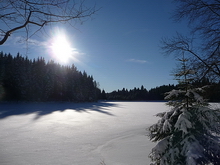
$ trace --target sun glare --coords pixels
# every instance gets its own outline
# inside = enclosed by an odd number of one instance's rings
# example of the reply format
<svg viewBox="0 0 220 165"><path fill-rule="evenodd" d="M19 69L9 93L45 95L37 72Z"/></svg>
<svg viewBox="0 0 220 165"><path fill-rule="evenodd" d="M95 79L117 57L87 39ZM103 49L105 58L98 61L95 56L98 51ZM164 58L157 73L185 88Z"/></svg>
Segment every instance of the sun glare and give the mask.
<svg viewBox="0 0 220 165"><path fill-rule="evenodd" d="M67 38L65 34L66 33L62 33L60 32L58 33L52 38L50 46L50 49L53 56L58 62L62 63L66 63L73 58L74 54L74 49L72 47L70 42Z"/></svg>

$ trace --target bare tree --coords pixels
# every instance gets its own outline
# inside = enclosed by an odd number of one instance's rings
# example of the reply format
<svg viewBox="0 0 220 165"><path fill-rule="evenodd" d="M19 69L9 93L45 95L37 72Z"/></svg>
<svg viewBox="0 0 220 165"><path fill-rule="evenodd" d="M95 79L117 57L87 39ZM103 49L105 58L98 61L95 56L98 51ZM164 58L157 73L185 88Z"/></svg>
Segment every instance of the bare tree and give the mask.
<svg viewBox="0 0 220 165"><path fill-rule="evenodd" d="M203 79L203 78L208 76L211 79L216 80L220 78L220 51L219 47L220 45L216 45L216 47L212 49L206 49L205 51L201 45L197 46L193 46L197 44L194 42L193 38L186 37L178 33L175 37L169 38L163 38L161 42L162 42L162 46L161 47L166 55L173 54L175 54L176 57L180 56L184 53L190 60L191 64L191 69L193 69L197 71L197 75L199 79Z"/></svg>
<svg viewBox="0 0 220 165"><path fill-rule="evenodd" d="M184 19L188 21L189 28L191 29L190 37L185 37L179 34L172 38L167 39L167 38L162 39L162 48L166 54L173 54L173 53L177 55L183 52L187 54L191 59L192 64L191 66L195 68L198 72L199 77L202 78L208 75L216 78L216 77L220 78L220 17L220 0L175 0L177 3L177 7L173 15L173 19L176 21L180 21Z"/></svg>
<svg viewBox="0 0 220 165"><path fill-rule="evenodd" d="M84 0L26 0L0 0L0 45L3 45L11 34L16 31L23 29L25 29L26 35L31 31L30 37L47 25L54 23L68 23L73 26L75 21L83 21L87 18L91 16L97 11L95 5L92 7L86 7Z"/></svg>
<svg viewBox="0 0 220 165"><path fill-rule="evenodd" d="M220 39L220 0L175 0L177 3L177 7L173 15L173 19L176 21L180 21L184 19L185 18L188 22L192 33L196 33L200 35L205 42L204 48L209 48L213 46L219 45Z"/></svg>

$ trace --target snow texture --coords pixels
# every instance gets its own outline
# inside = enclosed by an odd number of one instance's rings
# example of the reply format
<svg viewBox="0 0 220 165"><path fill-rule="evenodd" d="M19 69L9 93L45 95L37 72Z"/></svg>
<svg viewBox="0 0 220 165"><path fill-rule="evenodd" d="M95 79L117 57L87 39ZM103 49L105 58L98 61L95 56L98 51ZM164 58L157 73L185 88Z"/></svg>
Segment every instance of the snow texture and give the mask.
<svg viewBox="0 0 220 165"><path fill-rule="evenodd" d="M158 119L155 114L170 109L163 103L141 102L100 102L96 103L16 103L12 104L4 103L0 104L0 155L0 165L34 165L38 164L45 165L100 165L103 160L108 165L139 165L150 164L150 159L148 156L155 144L151 142L146 135L146 128L155 123ZM166 141L160 145L166 148ZM164 127L170 128L167 122Z"/></svg>
<svg viewBox="0 0 220 165"><path fill-rule="evenodd" d="M183 93L186 91L178 90L172 89L174 90L170 90L172 91L166 93L167 95L165 98L165 100L168 100L172 98L173 97L178 97L178 95Z"/></svg>

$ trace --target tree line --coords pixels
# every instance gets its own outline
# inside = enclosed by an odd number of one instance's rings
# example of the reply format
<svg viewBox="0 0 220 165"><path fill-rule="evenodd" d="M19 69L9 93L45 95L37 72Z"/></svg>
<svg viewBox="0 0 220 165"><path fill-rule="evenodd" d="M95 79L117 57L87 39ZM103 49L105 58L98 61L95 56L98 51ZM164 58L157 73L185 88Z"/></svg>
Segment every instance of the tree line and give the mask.
<svg viewBox="0 0 220 165"><path fill-rule="evenodd" d="M174 89L178 89L180 85L164 85L147 90L143 85L139 88L136 87L129 90L124 88L120 90L119 89L108 93L107 94L103 88L102 92L98 87L98 83L89 75L85 72L78 71L74 65L70 66L64 66L54 62L54 61L45 62L45 58L40 58L31 60L18 54L14 56L0 52L0 100L7 101L63 101L84 102L102 100L138 101L149 101L164 100L164 94ZM192 85L198 86L210 85L209 89L206 94L210 101L220 101L220 83L211 83L208 78L203 78L202 81L195 80Z"/></svg>
<svg viewBox="0 0 220 165"><path fill-rule="evenodd" d="M175 85L170 85L170 84L168 85L163 85L159 87L152 88L148 91L142 84L141 88L134 88L129 90L124 88L121 90L114 91L109 93L103 94L104 93L102 90L102 97L105 96L105 99L110 100L135 101L139 101L156 100L164 100L164 93L169 91L175 88Z"/></svg>
<svg viewBox="0 0 220 165"><path fill-rule="evenodd" d="M180 87L181 89L180 84L174 85L175 84L170 84L168 85L162 85L158 87L152 88L149 90L147 90L142 84L141 88L137 88L131 89L129 90L124 88L120 90L114 91L109 93L105 93L104 89L101 94L101 99L111 100L130 101L163 101L166 93L169 92L174 89L179 89ZM193 86L200 87L207 85L208 87L208 89L204 97L208 99L208 101L215 102L220 101L220 82L216 83L217 82L211 82L208 78L204 78L200 81L196 80L191 83Z"/></svg>
<svg viewBox="0 0 220 165"><path fill-rule="evenodd" d="M85 72L78 71L74 65L70 66L65 66L58 64L53 61L50 61L46 63L44 58L40 58L32 60L22 57L19 53L14 57L10 54L4 54L2 51L0 54L0 99L7 101L70 101L79 102L92 101L96 101L100 98L101 91L98 87L98 83L89 75Z"/></svg>

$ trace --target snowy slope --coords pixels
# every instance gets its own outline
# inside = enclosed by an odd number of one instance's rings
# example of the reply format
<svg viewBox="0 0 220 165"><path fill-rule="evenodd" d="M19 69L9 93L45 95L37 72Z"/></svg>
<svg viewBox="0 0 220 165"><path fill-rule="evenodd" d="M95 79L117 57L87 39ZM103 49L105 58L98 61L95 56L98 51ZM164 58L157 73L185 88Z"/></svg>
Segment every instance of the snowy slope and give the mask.
<svg viewBox="0 0 220 165"><path fill-rule="evenodd" d="M108 165L144 165L150 162L148 155L151 149L155 144L151 143L146 135L146 128L158 120L154 115L159 112L165 111L168 107L164 103L152 102L101 102L97 103L38 103L20 103L10 104L4 103L0 104L0 165L59 165L99 165L103 161Z"/></svg>

